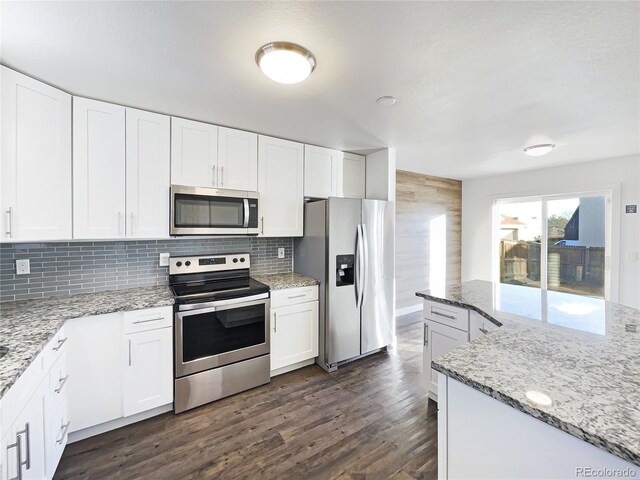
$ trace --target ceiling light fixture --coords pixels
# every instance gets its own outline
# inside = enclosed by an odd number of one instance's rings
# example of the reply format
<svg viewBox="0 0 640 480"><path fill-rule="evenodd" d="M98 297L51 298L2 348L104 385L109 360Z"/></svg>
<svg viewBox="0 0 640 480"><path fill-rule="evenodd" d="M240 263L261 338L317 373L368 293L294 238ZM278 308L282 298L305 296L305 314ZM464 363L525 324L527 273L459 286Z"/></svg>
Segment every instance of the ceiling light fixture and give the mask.
<svg viewBox="0 0 640 480"><path fill-rule="evenodd" d="M396 98L392 96L383 96L377 99L377 103L382 106L391 106L395 104L396 102Z"/></svg>
<svg viewBox="0 0 640 480"><path fill-rule="evenodd" d="M554 147L555 149L555 144L541 144L537 145L533 145L525 148L524 151L527 155L536 157L548 154Z"/></svg>
<svg viewBox="0 0 640 480"><path fill-rule="evenodd" d="M313 54L305 48L299 45L289 42L272 42L261 47L256 53L255 59L257 64L266 76L277 82L285 84L291 84L298 83L306 79L313 71L316 65L316 60Z"/></svg>

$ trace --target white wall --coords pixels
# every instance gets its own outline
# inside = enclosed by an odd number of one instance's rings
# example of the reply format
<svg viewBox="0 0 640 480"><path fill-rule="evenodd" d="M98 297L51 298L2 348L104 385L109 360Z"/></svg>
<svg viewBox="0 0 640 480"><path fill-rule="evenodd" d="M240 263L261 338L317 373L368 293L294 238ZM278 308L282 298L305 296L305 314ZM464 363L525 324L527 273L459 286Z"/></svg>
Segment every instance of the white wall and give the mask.
<svg viewBox="0 0 640 480"><path fill-rule="evenodd" d="M640 204L640 156L626 157L569 165L475 179L463 181L462 222L462 281L477 279L491 280L493 255L492 208L494 200L499 198L562 193L568 193L609 188L614 185L619 186L620 198L613 198L612 230L617 233L619 258L619 282L612 278L612 287L618 284L618 302L640 309L640 261L631 259L630 255L640 252L640 213L625 214L625 204ZM616 238L614 234L611 260L615 261Z"/></svg>

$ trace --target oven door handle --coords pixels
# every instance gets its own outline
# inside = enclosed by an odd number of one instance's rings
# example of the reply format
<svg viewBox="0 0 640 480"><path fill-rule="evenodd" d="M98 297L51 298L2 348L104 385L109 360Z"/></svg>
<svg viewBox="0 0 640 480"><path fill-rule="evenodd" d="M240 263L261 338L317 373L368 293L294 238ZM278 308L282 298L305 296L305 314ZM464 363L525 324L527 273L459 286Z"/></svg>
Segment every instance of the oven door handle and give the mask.
<svg viewBox="0 0 640 480"><path fill-rule="evenodd" d="M179 319L189 316L202 314L233 309L265 304L269 302L268 298L253 301L213 306L207 308L191 309L193 310L181 311L176 313L176 317Z"/></svg>

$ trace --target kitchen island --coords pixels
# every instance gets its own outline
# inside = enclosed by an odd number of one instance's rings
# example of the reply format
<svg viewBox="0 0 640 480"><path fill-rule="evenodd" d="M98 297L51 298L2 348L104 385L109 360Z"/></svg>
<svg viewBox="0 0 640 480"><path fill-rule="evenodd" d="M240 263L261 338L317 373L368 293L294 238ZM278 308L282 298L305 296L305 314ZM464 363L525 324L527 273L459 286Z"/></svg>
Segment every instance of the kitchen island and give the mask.
<svg viewBox="0 0 640 480"><path fill-rule="evenodd" d="M425 317L460 325L461 312L468 311L469 316L486 320L494 327L478 337L434 359L430 366L438 372L439 430L439 478L575 478L598 475L607 478L640 476L640 311L600 299L524 287L472 280L452 287L443 292L416 292L425 300Z"/></svg>

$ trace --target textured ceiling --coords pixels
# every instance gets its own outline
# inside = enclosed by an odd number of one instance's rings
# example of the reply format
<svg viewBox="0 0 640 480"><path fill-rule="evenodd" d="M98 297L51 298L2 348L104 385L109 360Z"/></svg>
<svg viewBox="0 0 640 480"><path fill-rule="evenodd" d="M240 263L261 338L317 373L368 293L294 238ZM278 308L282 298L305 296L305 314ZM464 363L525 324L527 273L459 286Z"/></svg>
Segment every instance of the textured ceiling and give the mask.
<svg viewBox="0 0 640 480"><path fill-rule="evenodd" d="M1 62L79 95L351 151L395 146L399 168L455 178L464 178L637 153L640 149L640 10L637 2L197 2L2 2ZM277 84L264 77L254 63L255 50L274 39L298 42L314 52L319 65L308 81L291 86ZM551 141L559 146L548 156L533 159L521 153L524 145ZM381 95L395 95L398 100L394 107L379 107L375 101Z"/></svg>

